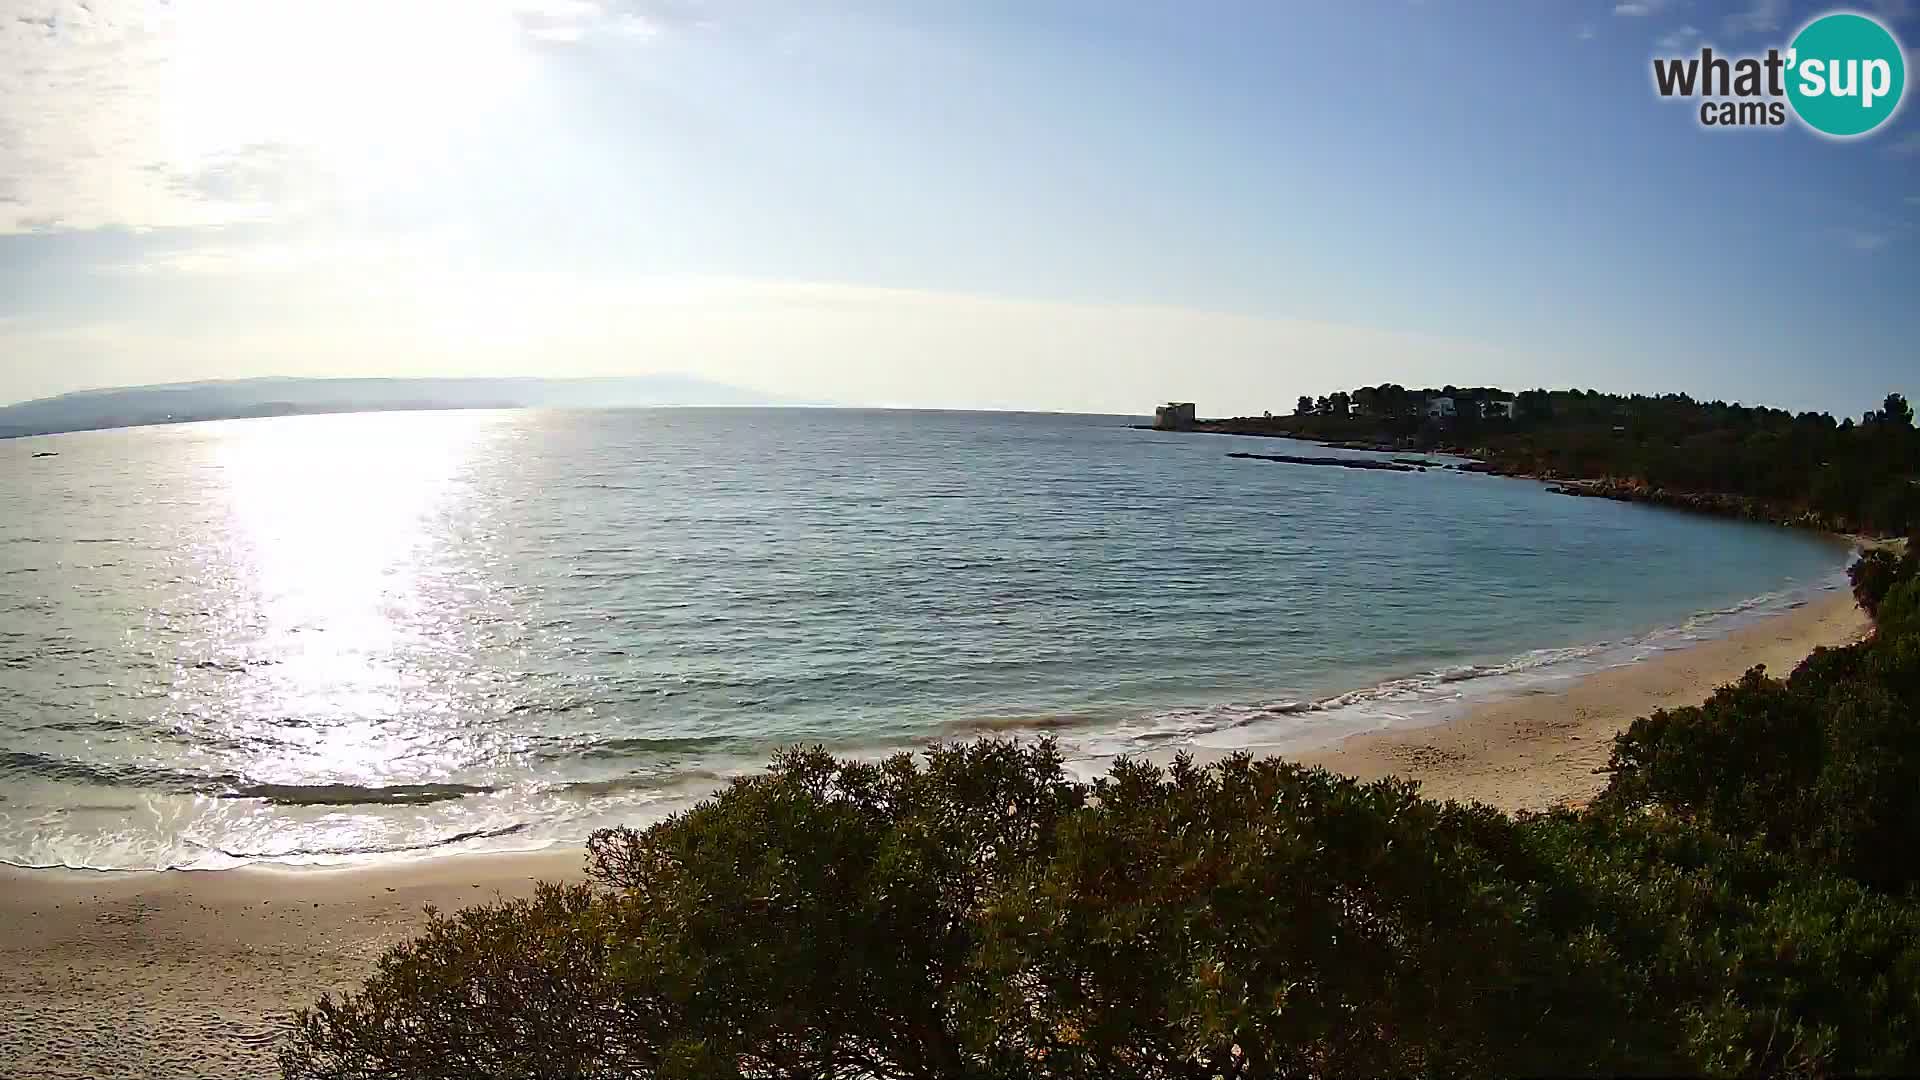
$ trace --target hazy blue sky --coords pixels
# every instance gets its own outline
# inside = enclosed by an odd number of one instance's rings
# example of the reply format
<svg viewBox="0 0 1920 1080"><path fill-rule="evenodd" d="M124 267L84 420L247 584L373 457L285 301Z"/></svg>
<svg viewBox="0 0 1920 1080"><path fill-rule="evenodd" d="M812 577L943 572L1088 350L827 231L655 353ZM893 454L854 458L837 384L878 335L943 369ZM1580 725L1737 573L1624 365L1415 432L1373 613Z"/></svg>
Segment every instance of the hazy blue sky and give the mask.
<svg viewBox="0 0 1920 1080"><path fill-rule="evenodd" d="M1920 107L1861 141L1828 142L1801 128L1715 133L1651 90L1649 57L1707 42L1738 53L1782 44L1825 5L1662 1L1466 3L633 2L568 0L0 1L0 402L98 385L267 374L605 374L680 371L817 401L1139 412L1168 397L1197 399L1204 414L1288 408L1297 394L1389 380L1668 391L1857 413L1894 388L1920 395ZM1909 46L1920 41L1912 2L1877 9Z"/></svg>

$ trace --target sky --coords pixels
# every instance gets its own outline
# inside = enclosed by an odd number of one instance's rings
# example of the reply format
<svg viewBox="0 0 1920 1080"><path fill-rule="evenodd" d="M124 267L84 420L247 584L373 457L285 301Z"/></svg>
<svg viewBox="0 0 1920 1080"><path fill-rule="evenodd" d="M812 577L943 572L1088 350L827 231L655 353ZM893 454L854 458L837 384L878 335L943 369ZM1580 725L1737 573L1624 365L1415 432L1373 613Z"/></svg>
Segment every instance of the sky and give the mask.
<svg viewBox="0 0 1920 1080"><path fill-rule="evenodd" d="M0 403L101 386L237 377L689 374L794 398L854 405L1143 413L1162 400L1196 400L1203 415L1289 410L1296 396L1379 382L1659 391L1856 415L1893 389L1920 397L1920 109L1911 102L1872 136L1841 143L1802 128L1703 130L1692 105L1656 97L1649 59L1700 48L1761 53L1831 7L1774 0L1716 5L1694 0L1227 2L636 0L0 0ZM1910 46L1920 44L1920 3L1888 0L1867 7Z"/></svg>

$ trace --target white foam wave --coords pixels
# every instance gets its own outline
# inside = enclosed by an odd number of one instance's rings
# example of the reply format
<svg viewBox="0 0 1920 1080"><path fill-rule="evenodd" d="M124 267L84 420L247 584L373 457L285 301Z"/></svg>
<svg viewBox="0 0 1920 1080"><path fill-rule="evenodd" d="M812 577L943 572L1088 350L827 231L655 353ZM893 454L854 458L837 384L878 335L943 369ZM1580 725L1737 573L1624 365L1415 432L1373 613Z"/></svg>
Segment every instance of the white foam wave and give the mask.
<svg viewBox="0 0 1920 1080"><path fill-rule="evenodd" d="M1813 597L1845 586L1843 570L1807 586L1770 591L1722 608L1698 611L1679 623L1621 639L1532 650L1501 661L1452 665L1388 679L1314 700L1240 703L1171 710L1061 740L1082 762L1188 746L1194 749L1296 751L1329 745L1355 734L1447 722L1479 702L1548 689L1599 670L1629 664L1657 654L1725 635L1758 619L1803 606Z"/></svg>

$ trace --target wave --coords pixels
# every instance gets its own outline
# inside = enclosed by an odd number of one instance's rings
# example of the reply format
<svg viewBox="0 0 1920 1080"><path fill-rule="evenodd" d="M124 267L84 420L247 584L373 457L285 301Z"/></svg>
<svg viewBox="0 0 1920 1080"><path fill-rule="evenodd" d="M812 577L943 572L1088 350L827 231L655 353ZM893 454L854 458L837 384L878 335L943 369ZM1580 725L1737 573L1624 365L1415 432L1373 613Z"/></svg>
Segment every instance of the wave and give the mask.
<svg viewBox="0 0 1920 1080"><path fill-rule="evenodd" d="M668 774L638 774L599 780L572 781L558 785L554 790L568 794L585 798L606 797L633 792L661 791L683 786L705 784L717 785L729 779L729 774L709 769L692 769Z"/></svg>
<svg viewBox="0 0 1920 1080"><path fill-rule="evenodd" d="M375 844L334 847L296 848L279 851L237 851L211 844L189 841L195 845L231 858L248 861L294 861L317 857L348 857L406 853L444 847L469 841L500 838L523 832L531 826L525 822L518 822L494 828L468 830L442 837L413 842L383 845Z"/></svg>
<svg viewBox="0 0 1920 1080"><path fill-rule="evenodd" d="M1314 702L1310 707L1316 710L1331 710L1373 701L1398 700L1423 696L1459 683L1521 674L1589 659L1619 646L1610 640L1587 645L1535 650L1498 664L1462 665L1436 669L1413 675L1395 678L1341 693Z"/></svg>
<svg viewBox="0 0 1920 1080"><path fill-rule="evenodd" d="M250 782L238 775L200 773L132 763L98 764L36 752L12 751L0 753L0 775L20 775L97 787L130 788L184 795L209 795L222 799L258 799L277 805L403 805L432 803L495 792L491 786L450 783L426 783L377 786L340 783L306 785Z"/></svg>
<svg viewBox="0 0 1920 1080"><path fill-rule="evenodd" d="M0 752L0 775L17 774L95 786L148 788L183 793L203 793L221 790L241 782L239 777L222 774L204 774L132 763L99 764L30 751Z"/></svg>
<svg viewBox="0 0 1920 1080"><path fill-rule="evenodd" d="M680 737L660 736L656 737L620 737L597 740L589 743L574 741L565 746L544 748L534 753L543 760L592 760L640 756L752 750L771 744L774 740L756 740L733 736L688 736Z"/></svg>
<svg viewBox="0 0 1920 1080"><path fill-rule="evenodd" d="M1104 718L1088 714L1037 714L974 718L951 721L941 725L942 732L960 735L972 733L988 733L1008 731L1036 731L1072 729L1098 724Z"/></svg>
<svg viewBox="0 0 1920 1080"><path fill-rule="evenodd" d="M275 805L310 806L382 805L416 805L458 799L471 795L489 794L498 789L490 786L449 783L432 783L371 786L337 783L310 785L288 784L251 784L220 793L219 797L225 799L260 799Z"/></svg>
<svg viewBox="0 0 1920 1080"><path fill-rule="evenodd" d="M1309 701L1233 703L1164 711L1119 724L1074 748L1091 757L1110 757L1184 740L1212 748L1239 746L1303 747L1337 741L1349 735L1390 726L1442 721L1467 702L1531 690L1542 684L1568 679L1731 632L1752 618L1805 607L1812 593L1840 588L1843 572L1806 587L1767 592L1728 606L1697 611L1677 624L1620 639L1528 651L1501 662L1453 665L1388 679Z"/></svg>
<svg viewBox="0 0 1920 1080"><path fill-rule="evenodd" d="M242 661L227 661L205 660L186 665L189 669L234 674L245 674L257 668L276 665L281 661L270 659L250 659Z"/></svg>
<svg viewBox="0 0 1920 1080"><path fill-rule="evenodd" d="M349 845L334 847L298 847L268 851L237 850L188 838L181 841L186 846L233 860L233 865L267 863L301 863L319 859L349 859L420 852L474 841L496 839L522 833L530 827L528 823L518 822L499 827L468 830L425 840L392 844ZM137 868L100 866L70 860L31 862L0 859L0 864L28 870L79 870L116 873ZM204 861L196 859L138 868L146 872L215 869Z"/></svg>

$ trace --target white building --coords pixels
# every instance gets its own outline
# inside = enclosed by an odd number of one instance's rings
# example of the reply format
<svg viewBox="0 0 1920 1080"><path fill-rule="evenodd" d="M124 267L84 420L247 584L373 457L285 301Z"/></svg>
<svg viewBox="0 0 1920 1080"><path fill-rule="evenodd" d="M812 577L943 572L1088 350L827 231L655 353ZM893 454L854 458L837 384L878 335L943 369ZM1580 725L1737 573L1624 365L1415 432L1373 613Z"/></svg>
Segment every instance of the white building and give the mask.
<svg viewBox="0 0 1920 1080"><path fill-rule="evenodd" d="M1455 401L1451 396L1436 396L1428 400L1426 412L1428 417L1434 419L1451 418L1457 415Z"/></svg>
<svg viewBox="0 0 1920 1080"><path fill-rule="evenodd" d="M1484 418L1498 417L1510 420L1515 417L1515 399L1506 399L1504 400L1485 400L1480 403L1480 415Z"/></svg>

